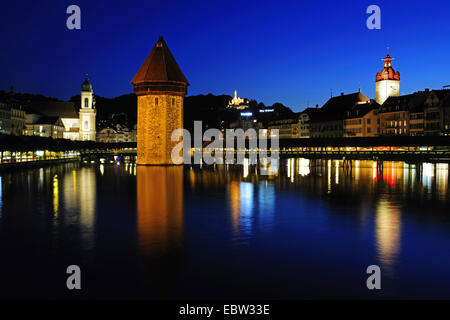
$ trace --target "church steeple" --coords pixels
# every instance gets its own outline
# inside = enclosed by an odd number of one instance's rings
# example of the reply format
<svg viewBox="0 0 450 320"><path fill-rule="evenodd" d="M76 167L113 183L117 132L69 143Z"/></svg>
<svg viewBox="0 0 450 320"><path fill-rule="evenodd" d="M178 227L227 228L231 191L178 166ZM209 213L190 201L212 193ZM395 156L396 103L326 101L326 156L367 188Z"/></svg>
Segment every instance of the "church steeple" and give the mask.
<svg viewBox="0 0 450 320"><path fill-rule="evenodd" d="M399 71L395 71L392 64L393 59L389 53L389 46L387 56L383 59L384 63L383 71L377 72L376 77L376 99L377 103L382 104L386 101L388 97L393 96L400 96L400 75Z"/></svg>
<svg viewBox="0 0 450 320"><path fill-rule="evenodd" d="M393 68L392 63L393 60L389 54L388 52L386 56L383 60L384 60L384 67L381 73L379 71L376 76L376 81L389 80L400 80L400 75L399 71L395 72Z"/></svg>
<svg viewBox="0 0 450 320"><path fill-rule="evenodd" d="M85 80L82 84L81 89L82 87L82 91L88 92L92 92L92 86L89 81L88 77L88 73L86 73L85 76Z"/></svg>
<svg viewBox="0 0 450 320"><path fill-rule="evenodd" d="M96 118L95 101L91 83L90 83L88 78L88 74L86 73L84 82L82 84L81 89L81 107L79 113L79 140L89 140L96 141Z"/></svg>

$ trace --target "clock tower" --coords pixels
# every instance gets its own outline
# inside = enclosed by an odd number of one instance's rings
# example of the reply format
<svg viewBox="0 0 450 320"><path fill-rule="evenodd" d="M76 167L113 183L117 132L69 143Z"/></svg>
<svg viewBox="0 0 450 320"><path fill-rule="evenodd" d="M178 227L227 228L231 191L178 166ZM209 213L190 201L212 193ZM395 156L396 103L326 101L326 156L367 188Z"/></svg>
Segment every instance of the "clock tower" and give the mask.
<svg viewBox="0 0 450 320"><path fill-rule="evenodd" d="M93 93L92 86L89 81L87 73L86 78L82 84L81 97L81 107L79 113L79 140L88 141L86 140L96 141L96 118L95 101Z"/></svg>
<svg viewBox="0 0 450 320"><path fill-rule="evenodd" d="M381 73L379 71L376 75L376 102L381 105L386 101L389 96L400 96L400 74L398 70L396 73L392 66L392 59L388 53L384 59L384 67Z"/></svg>

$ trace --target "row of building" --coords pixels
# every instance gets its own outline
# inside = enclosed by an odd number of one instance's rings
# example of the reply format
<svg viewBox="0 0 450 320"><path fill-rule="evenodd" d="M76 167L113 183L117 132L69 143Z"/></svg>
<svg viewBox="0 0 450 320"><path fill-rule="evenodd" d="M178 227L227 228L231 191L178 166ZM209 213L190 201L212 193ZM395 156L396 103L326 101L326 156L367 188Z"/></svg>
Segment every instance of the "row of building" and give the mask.
<svg viewBox="0 0 450 320"><path fill-rule="evenodd" d="M31 136L50 137L56 139L64 139L88 141L111 142L135 142L137 133L136 126L129 128L125 125L121 124L113 124L107 125L97 131L96 118L95 98L91 84L86 74L86 78L81 87L81 99L80 108L77 110L74 102L51 101L33 102L25 104L15 100L12 91L10 94L10 98L3 102L0 102L0 134L24 135Z"/></svg>
<svg viewBox="0 0 450 320"><path fill-rule="evenodd" d="M268 130L278 129L280 138L322 138L365 137L401 135L419 136L450 135L450 90L445 89L439 90L425 90L406 95L400 95L400 72L395 72L392 66L392 59L388 54L384 60L384 69L376 75L376 100L370 99L360 91L354 93L332 97L320 108L309 108L286 119L280 119L269 122Z"/></svg>

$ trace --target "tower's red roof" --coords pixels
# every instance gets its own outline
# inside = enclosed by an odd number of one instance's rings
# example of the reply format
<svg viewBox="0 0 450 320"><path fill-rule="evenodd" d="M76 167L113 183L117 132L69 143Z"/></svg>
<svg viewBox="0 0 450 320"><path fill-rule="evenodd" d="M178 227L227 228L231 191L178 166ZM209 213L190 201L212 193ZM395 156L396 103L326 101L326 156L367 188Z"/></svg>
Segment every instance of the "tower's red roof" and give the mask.
<svg viewBox="0 0 450 320"><path fill-rule="evenodd" d="M184 92L189 84L163 38L160 36L155 45L134 77L131 82L134 85L136 94L141 94L145 91L162 91L173 91L177 86L179 88L184 87Z"/></svg>
<svg viewBox="0 0 450 320"><path fill-rule="evenodd" d="M392 66L392 60L391 55L387 54L384 60L384 67L382 71L377 73L376 76L376 82L384 80L400 80L400 74L398 70L396 73Z"/></svg>

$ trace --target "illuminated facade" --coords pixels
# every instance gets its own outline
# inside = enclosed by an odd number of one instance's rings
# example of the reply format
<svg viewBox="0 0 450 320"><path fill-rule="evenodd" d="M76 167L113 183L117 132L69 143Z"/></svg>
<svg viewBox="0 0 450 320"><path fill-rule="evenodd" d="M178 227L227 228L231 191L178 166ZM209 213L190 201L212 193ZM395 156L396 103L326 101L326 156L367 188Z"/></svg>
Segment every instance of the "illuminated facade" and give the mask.
<svg viewBox="0 0 450 320"><path fill-rule="evenodd" d="M137 151L137 165L169 165L173 164L171 157L171 151L178 141L171 141L171 135L174 130L183 128L183 98L187 92L187 87L189 84L163 38L161 36L131 82L134 86L134 91L138 98Z"/></svg>
<svg viewBox="0 0 450 320"><path fill-rule="evenodd" d="M237 90L235 90L234 95L234 96L230 101L227 107L236 109L241 110L247 109L249 107L247 98L246 100L237 96Z"/></svg>
<svg viewBox="0 0 450 320"><path fill-rule="evenodd" d="M66 139L75 140L96 141L96 119L95 98L93 92L91 83L90 83L86 73L86 78L81 87L81 94L80 109L78 115L72 102L59 102L50 104L44 109L42 113L53 116L59 116L64 126L63 138ZM41 106L38 110L42 110Z"/></svg>
<svg viewBox="0 0 450 320"><path fill-rule="evenodd" d="M392 59L388 53L384 60L384 67L381 73L379 71L376 75L376 102L382 105L386 101L388 97L393 96L400 96L400 74L398 70L396 73L392 66Z"/></svg>
<svg viewBox="0 0 450 320"><path fill-rule="evenodd" d="M86 73L86 78L82 85L81 98L81 107L79 113L79 140L87 140L96 141L96 117L95 102L92 87L90 83Z"/></svg>

